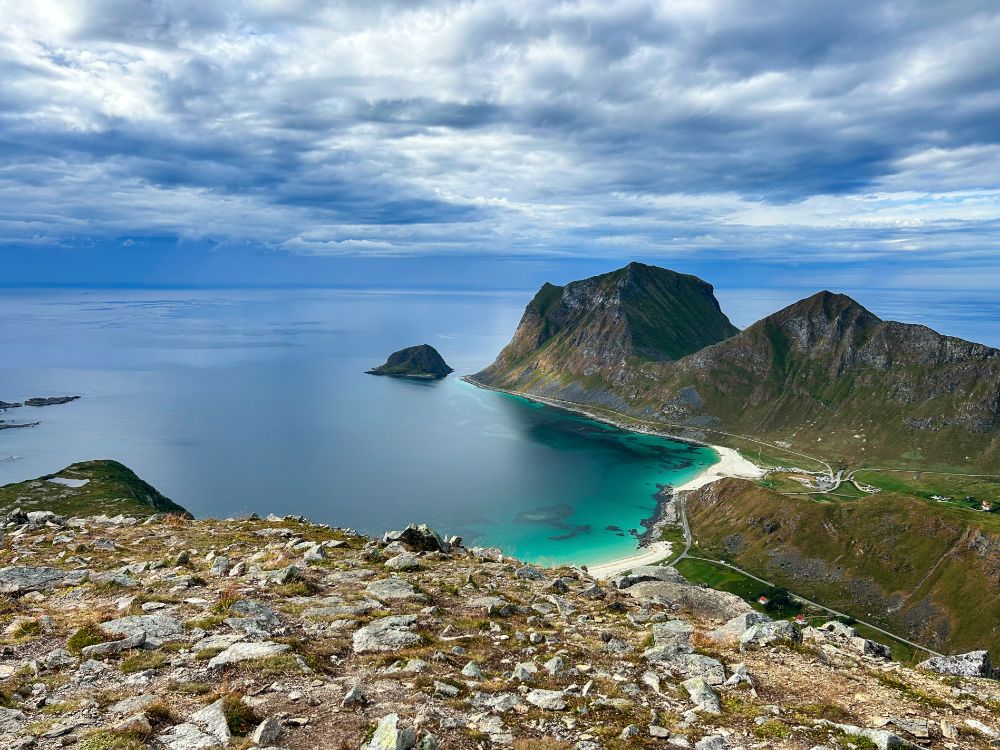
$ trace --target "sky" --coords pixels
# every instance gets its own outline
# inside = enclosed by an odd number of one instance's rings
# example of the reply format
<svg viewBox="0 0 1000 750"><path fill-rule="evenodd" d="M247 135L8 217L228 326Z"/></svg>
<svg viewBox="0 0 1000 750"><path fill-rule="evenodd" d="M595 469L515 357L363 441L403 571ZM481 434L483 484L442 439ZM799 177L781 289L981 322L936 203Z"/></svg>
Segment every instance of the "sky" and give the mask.
<svg viewBox="0 0 1000 750"><path fill-rule="evenodd" d="M1000 8L994 0L771 0L675 0L671 2L519 0L313 2L302 0L0 0L0 284L326 284L400 286L532 287L540 280L564 281L640 260L694 273L720 285L780 284L823 287L997 289L1000 283Z"/></svg>

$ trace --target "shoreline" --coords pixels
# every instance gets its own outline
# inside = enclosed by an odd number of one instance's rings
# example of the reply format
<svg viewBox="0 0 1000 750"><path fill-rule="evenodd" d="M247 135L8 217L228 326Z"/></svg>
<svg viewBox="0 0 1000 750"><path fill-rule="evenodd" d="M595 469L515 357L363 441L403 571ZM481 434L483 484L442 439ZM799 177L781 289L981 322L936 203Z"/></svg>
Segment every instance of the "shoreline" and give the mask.
<svg viewBox="0 0 1000 750"><path fill-rule="evenodd" d="M735 449L716 445L648 428L638 428L594 413L581 406L568 405L554 399L511 391L483 384L470 376L461 376L460 380L476 387L516 396L585 417L630 432L665 438L710 448L717 453L719 460L686 482L673 488L672 498L657 496L657 506L650 518L642 523L653 522L652 526L647 526L647 535L661 516L665 502L673 502L678 494L692 491L724 478L757 479L765 475L766 471L746 458ZM593 565L587 565L588 572L595 578L608 578L635 567L654 564L672 556L672 543L661 541L644 543L640 534L636 553Z"/></svg>

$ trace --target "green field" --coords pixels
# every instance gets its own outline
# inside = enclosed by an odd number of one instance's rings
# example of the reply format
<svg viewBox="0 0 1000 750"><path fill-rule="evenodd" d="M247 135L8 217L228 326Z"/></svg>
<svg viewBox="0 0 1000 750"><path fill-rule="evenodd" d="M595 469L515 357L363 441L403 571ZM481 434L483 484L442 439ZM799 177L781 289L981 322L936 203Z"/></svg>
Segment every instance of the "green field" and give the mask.
<svg viewBox="0 0 1000 750"><path fill-rule="evenodd" d="M775 620L793 617L803 610L801 605L789 605L775 607L769 610L758 603L758 598L768 587L761 583L738 572L717 564L688 558L680 561L674 566L689 582L696 584L706 584L712 588L735 594L749 603L755 610L766 613Z"/></svg>
<svg viewBox="0 0 1000 750"><path fill-rule="evenodd" d="M767 614L774 619L790 618L802 612L803 606L788 606L767 610L757 602L757 598L766 587L759 582L734 570L708 562L689 558L680 561L674 567L689 581L696 584L705 583L713 588L735 594L743 599L756 610ZM899 640L889 637L862 623L850 622L860 636L886 645L891 649L894 660L904 664L912 665L928 657L928 653L917 650ZM817 616L808 616L809 625L817 626L836 618L827 613Z"/></svg>

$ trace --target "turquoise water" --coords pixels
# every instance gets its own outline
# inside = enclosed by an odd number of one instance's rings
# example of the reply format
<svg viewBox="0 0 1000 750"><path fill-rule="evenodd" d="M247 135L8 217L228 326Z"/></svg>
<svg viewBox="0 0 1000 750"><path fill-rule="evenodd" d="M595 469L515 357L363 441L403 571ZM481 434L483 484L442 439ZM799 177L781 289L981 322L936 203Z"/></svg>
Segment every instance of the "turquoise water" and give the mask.
<svg viewBox="0 0 1000 750"><path fill-rule="evenodd" d="M43 421L39 428L0 431L0 484L52 472L77 460L114 457L197 515L221 517L243 513L292 513L374 534L423 521L474 543L498 546L525 559L547 563L595 563L634 552L636 540L627 533L652 513L657 484L683 482L716 460L710 449L628 433L562 411L466 384L456 376L483 368L510 337L523 308L525 295L399 294L301 290L25 290L0 292L0 400L15 401L38 395L81 394L83 399L63 406L9 411L3 419ZM432 343L458 372L442 382L416 382L364 375L392 350L420 342Z"/></svg>

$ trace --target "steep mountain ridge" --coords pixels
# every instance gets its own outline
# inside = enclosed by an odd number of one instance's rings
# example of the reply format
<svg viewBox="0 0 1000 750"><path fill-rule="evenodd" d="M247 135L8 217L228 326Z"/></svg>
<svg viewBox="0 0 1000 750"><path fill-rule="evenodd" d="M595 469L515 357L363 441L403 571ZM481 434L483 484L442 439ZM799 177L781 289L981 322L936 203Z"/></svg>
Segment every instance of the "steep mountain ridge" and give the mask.
<svg viewBox="0 0 1000 750"><path fill-rule="evenodd" d="M721 440L720 431L776 442L853 463L878 460L986 467L1000 467L1000 350L937 333L926 326L884 321L847 296L824 290L762 319L741 332L731 328L706 282L642 265L638 274L648 279L682 279L683 296L646 282L625 284L627 304L608 304L609 281L634 275L632 266L561 288L546 284L528 307L513 340L492 365L471 379L488 386L585 405L611 408L626 415L665 423L673 431L691 438ZM660 340L662 356L648 356L648 343ZM642 336L624 336L641 319ZM654 332L657 325L669 331L669 344ZM696 292L701 297L698 305L686 304ZM598 315L609 309L626 313Z"/></svg>
<svg viewBox="0 0 1000 750"><path fill-rule="evenodd" d="M739 332L723 314L710 285L698 278L634 262L616 271L560 286L545 284L528 305L510 344L501 352L495 363L473 377L478 381L495 387L532 386L554 378L577 377L624 386L631 378L629 369L648 362L670 362Z"/></svg>

